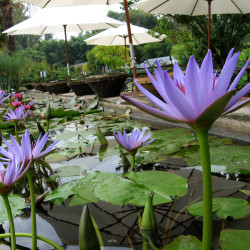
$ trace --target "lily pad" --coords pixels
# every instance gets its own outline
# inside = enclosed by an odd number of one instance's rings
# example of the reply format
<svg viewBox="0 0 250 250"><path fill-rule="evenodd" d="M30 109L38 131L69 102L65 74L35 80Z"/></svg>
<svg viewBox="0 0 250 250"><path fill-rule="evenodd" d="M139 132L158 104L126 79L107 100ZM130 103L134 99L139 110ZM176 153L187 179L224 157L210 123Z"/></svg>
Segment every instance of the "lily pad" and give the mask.
<svg viewBox="0 0 250 250"><path fill-rule="evenodd" d="M12 213L13 217L14 217L20 214L23 209L25 208L25 199L17 195L13 194L9 194L8 197L11 208ZM3 200L0 197L0 223L1 225L4 221L8 220L8 217Z"/></svg>
<svg viewBox="0 0 250 250"><path fill-rule="evenodd" d="M250 249L250 241L249 237L250 233L250 230L243 230L229 229L225 229L227 230L223 230L220 235L220 245L222 250L229 250L242 249L246 249L244 250Z"/></svg>
<svg viewBox="0 0 250 250"><path fill-rule="evenodd" d="M242 146L226 145L223 145L215 147L210 147L211 159L211 164L219 166L225 166L226 168L225 172L229 173L233 173L246 174L250 173L249 165L250 159L250 146ZM188 153L184 155L184 159L187 163L190 166L194 166L201 165L201 161L200 152L198 151L196 152L191 153L193 154L188 154Z"/></svg>
<svg viewBox="0 0 250 250"><path fill-rule="evenodd" d="M174 239L174 241L167 245L162 248L164 250L184 250L182 249L189 250L200 250L202 249L202 245L201 241L196 238L195 236L189 235L185 236L183 235Z"/></svg>
<svg viewBox="0 0 250 250"><path fill-rule="evenodd" d="M76 205L76 199L77 201L77 205L80 204L84 204L88 202L96 202L97 200L94 196L92 189L96 184L109 176L110 173L103 173L100 177L100 172L93 172L80 179L67 183L59 187L46 196L46 200L53 203L60 204L65 201L68 197L74 194L78 195L77 196L74 200L71 205ZM79 203L79 200L81 200L81 203Z"/></svg>
<svg viewBox="0 0 250 250"><path fill-rule="evenodd" d="M154 205L163 203L172 202L172 199L176 197L180 197L185 195L187 191L187 180L179 176L169 173L158 171L146 171L144 172L130 173L126 174L126 178L122 177L118 175L114 174L109 178L98 184L97 185L94 191L95 196L100 199L114 204L123 205L127 203L139 206L145 206L145 191L154 191Z"/></svg>
<svg viewBox="0 0 250 250"><path fill-rule="evenodd" d="M59 172L55 174L60 177L69 177L78 176L82 176L84 172L84 167L75 165L70 165L72 166L63 166L59 168L55 169L59 171Z"/></svg>
<svg viewBox="0 0 250 250"><path fill-rule="evenodd" d="M242 199L236 198L231 198L223 197L221 198L214 198L213 201L213 212L217 212L216 213L217 216L223 219L225 219L229 216L234 217L232 218L236 219L242 218L248 215L250 211L250 204L246 201ZM197 217L203 216L203 202L199 202L191 205L188 209L189 213Z"/></svg>

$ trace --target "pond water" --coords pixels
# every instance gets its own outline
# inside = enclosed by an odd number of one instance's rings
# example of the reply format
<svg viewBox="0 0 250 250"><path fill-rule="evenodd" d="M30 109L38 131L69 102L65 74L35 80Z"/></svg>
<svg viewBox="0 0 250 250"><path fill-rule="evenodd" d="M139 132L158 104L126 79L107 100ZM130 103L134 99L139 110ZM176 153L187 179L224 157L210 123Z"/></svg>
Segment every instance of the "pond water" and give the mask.
<svg viewBox="0 0 250 250"><path fill-rule="evenodd" d="M97 171L122 175L129 165L130 157L125 151L118 147L112 133L124 128L128 131L135 127L149 129L150 125L128 120L128 117L111 114L94 113L71 117L65 115L52 119L51 128L51 141L59 139L58 150L45 158L55 172L53 174L43 168L36 176L35 186L37 195L42 194L47 191L51 192L57 188L82 179L86 175L98 173ZM151 128L155 142L141 149L136 158L136 171L143 172L152 170L156 172L173 173L188 180L188 191L183 197L177 198L173 197L172 202L154 205L157 221L157 234L155 244L159 247L166 245L179 235L193 235L201 240L202 232L202 217L197 218L189 213L186 208L193 202L202 200L202 174L200 167L199 145L193 133L185 129L175 129L155 130ZM99 228L106 249L143 249L146 243L140 232L138 224L138 216L143 207L129 204L119 205L98 199L94 202L89 202L94 198L88 194L82 194L79 190L72 193L68 196L68 190L62 190L56 197L46 198L37 204L37 218L38 234L46 237L54 241L65 249L78 249L78 232L79 222L84 203L86 203ZM235 144L228 138L222 138L210 137L213 177L213 197L232 197L247 200L248 196L240 190L249 190L249 158L250 146ZM219 245L219 237L221 229L228 228L249 230L249 217L237 219L230 217L223 219L214 214L214 226L213 245L216 249ZM16 232L31 232L31 223L29 206L15 219ZM97 124L109 141L107 149L100 145L94 131ZM17 238L18 249L31 249L31 240L27 238ZM40 101L34 117L43 110L48 100ZM1 233L8 232L9 228L8 221L2 223ZM48 244L39 241L38 245L39 249L52 249ZM0 242L0 249L8 249L8 239ZM26 198L25 187L18 186L19 193ZM63 106L58 100L50 101L54 107ZM34 123L28 122L26 127L35 132ZM111 190L113 195L120 195L119 191ZM76 109L73 103L71 110ZM9 134L8 130L2 134ZM149 245L147 249L151 249Z"/></svg>

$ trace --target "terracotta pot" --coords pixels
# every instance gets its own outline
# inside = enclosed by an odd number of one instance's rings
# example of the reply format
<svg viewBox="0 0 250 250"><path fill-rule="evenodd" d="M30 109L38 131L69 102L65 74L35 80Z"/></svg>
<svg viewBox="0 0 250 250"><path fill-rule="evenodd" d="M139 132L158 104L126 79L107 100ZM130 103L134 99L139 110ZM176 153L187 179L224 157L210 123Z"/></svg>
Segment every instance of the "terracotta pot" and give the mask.
<svg viewBox="0 0 250 250"><path fill-rule="evenodd" d="M52 82L46 83L46 88L49 93L52 94L52 93L57 94L67 93L70 92L70 88L67 84L67 81L63 81L61 82Z"/></svg>
<svg viewBox="0 0 250 250"><path fill-rule="evenodd" d="M118 75L101 76L95 77L91 77L86 79L86 82L91 88L98 97L103 98L108 97L119 96L122 89L125 83L127 76L127 74L120 74Z"/></svg>
<svg viewBox="0 0 250 250"><path fill-rule="evenodd" d="M77 96L81 96L94 94L93 90L92 90L88 84L86 84L85 80L79 80L81 81L76 81L68 82L68 85L73 91L76 95Z"/></svg>

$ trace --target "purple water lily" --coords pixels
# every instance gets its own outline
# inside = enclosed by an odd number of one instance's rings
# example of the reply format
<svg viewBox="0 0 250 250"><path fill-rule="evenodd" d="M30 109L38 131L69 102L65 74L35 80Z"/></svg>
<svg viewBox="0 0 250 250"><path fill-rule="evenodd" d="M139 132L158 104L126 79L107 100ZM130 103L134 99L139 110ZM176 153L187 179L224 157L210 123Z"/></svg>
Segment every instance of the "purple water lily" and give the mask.
<svg viewBox="0 0 250 250"><path fill-rule="evenodd" d="M51 153L51 152L55 150L54 146L58 143L58 140L48 147L43 151L42 151L44 148L48 140L49 135L47 132L42 138L41 133L36 142L36 143L31 142L30 137L30 135L28 129L27 129L21 140L21 145L17 142L15 138L10 134L10 137L12 145L10 144L3 138L3 140L6 146L7 146L7 150L2 147L0 147L0 154L4 156L4 157L0 159L7 161L13 160L14 158L19 162L26 160L26 162L33 158L34 161L44 157Z"/></svg>
<svg viewBox="0 0 250 250"><path fill-rule="evenodd" d="M167 72L163 70L157 61L158 70L155 70L156 80L146 68L147 73L154 86L161 96L164 102L152 94L135 81L139 89L150 101L161 109L154 108L134 100L124 95L121 95L122 98L140 109L155 116L171 122L185 123L189 124L192 128L197 129L202 127L208 129L212 126L213 122L220 116L231 112L245 105L250 102L250 98L243 100L239 100L250 91L250 82L235 95L235 89L240 79L244 73L250 61L250 58L230 86L230 82L234 72L240 53L233 54L233 48L229 53L220 75L218 77L213 71L212 54L209 50L200 68L194 57L190 56L185 75L176 62L174 66L174 80L172 80Z"/></svg>
<svg viewBox="0 0 250 250"><path fill-rule="evenodd" d="M115 138L120 145L127 150L129 154L134 155L135 155L139 148L143 147L155 140L156 139L153 139L149 141L148 140L151 136L151 132L144 136L145 132L145 130L137 130L133 129L130 136L129 137L124 129L123 132L123 136L118 130L118 133L116 134L114 133Z"/></svg>
<svg viewBox="0 0 250 250"><path fill-rule="evenodd" d="M7 93L3 90L0 90L0 103L4 102L6 100L10 97L10 94L9 94L5 97L3 96Z"/></svg>
<svg viewBox="0 0 250 250"><path fill-rule="evenodd" d="M9 108L9 113L5 114L7 115L2 117L7 121L8 122L9 122L13 121L17 123L20 120L25 118L29 115L30 111L27 111L27 112L23 114L23 113L25 109L25 108L22 104L20 107L15 109L14 111Z"/></svg>
<svg viewBox="0 0 250 250"><path fill-rule="evenodd" d="M31 165L32 159L26 165L24 160L22 163L18 162L14 157L13 160L12 160L8 162L7 166L4 166L2 162L0 162L0 195L5 195L9 193L12 185L25 175Z"/></svg>

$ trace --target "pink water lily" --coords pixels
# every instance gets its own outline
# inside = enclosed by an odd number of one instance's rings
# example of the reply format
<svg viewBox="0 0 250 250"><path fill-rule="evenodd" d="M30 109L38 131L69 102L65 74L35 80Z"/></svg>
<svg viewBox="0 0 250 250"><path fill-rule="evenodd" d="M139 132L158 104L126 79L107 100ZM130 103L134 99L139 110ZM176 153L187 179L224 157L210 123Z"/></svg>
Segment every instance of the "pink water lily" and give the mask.
<svg viewBox="0 0 250 250"><path fill-rule="evenodd" d="M4 166L2 162L0 162L0 195L5 195L9 193L12 185L24 176L28 170L31 164L32 160L32 158L26 165L24 160L22 163L18 162L14 157L13 160L9 161L7 165L8 166Z"/></svg>
<svg viewBox="0 0 250 250"><path fill-rule="evenodd" d="M215 120L220 116L231 112L245 105L250 102L250 98L243 100L239 100L250 91L250 82L237 93L235 89L240 79L244 73L250 61L249 59L238 75L230 84L240 53L233 54L233 48L229 53L224 66L219 76L216 76L213 70L212 54L209 50L200 67L193 56L190 56L185 75L176 62L173 69L174 76L174 80L172 80L167 71L163 70L157 61L158 70L155 70L155 79L146 68L147 73L151 81L163 100L156 97L134 80L140 91L154 104L161 109L148 106L123 95L121 97L138 108L150 114L168 121L180 123L187 123L195 130L203 128L210 129Z"/></svg>
<svg viewBox="0 0 250 250"><path fill-rule="evenodd" d="M139 148L143 147L155 140L155 139L148 141L151 136L151 132L144 136L145 132L145 130L139 130L133 129L130 136L129 137L124 129L123 132L123 136L118 130L118 133L116 134L114 133L115 138L120 145L128 151L131 155L135 155Z"/></svg>
<svg viewBox="0 0 250 250"><path fill-rule="evenodd" d="M14 111L9 108L9 113L8 113L4 116L2 117L8 122L12 122L10 121L18 122L23 119L27 117L29 115L30 111L27 111L25 114L24 111L25 109L23 105L21 105L21 106L15 109Z"/></svg>
<svg viewBox="0 0 250 250"><path fill-rule="evenodd" d="M26 162L30 160L30 159L37 160L46 156L56 149L54 147L58 142L58 140L56 141L44 150L43 150L48 140L49 134L50 133L46 133L43 137L40 133L40 135L35 143L30 141L30 135L28 129L27 129L21 140L21 145L17 142L15 138L10 134L10 137L12 145L9 143L3 138L3 140L6 146L7 146L7 150L2 147L0 147L0 154L4 156L5 157L0 157L1 160L10 161L14 159L14 158L19 162L21 162L25 160Z"/></svg>

